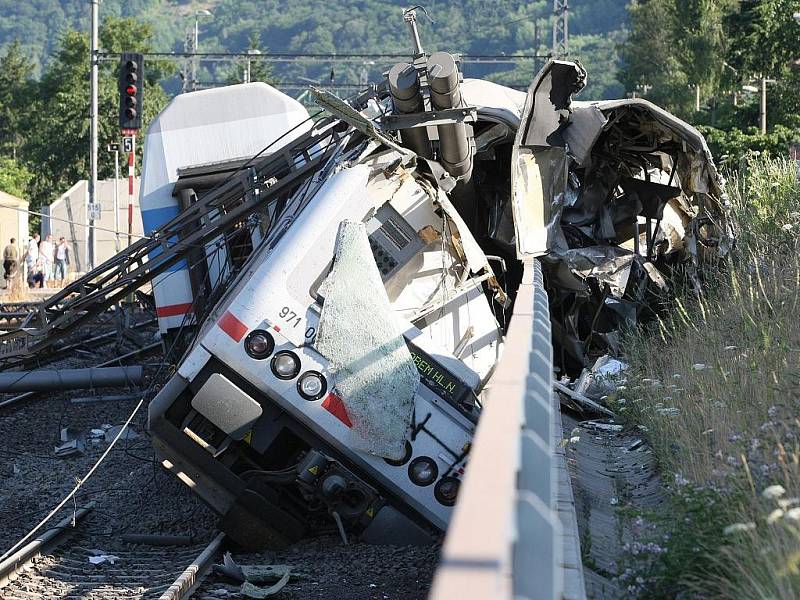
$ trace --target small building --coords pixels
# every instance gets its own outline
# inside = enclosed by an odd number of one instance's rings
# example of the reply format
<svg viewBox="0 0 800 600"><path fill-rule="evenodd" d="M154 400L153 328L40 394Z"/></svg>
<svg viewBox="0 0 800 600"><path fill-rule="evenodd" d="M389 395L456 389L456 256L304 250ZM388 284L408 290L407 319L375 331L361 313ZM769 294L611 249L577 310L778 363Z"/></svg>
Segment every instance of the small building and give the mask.
<svg viewBox="0 0 800 600"><path fill-rule="evenodd" d="M0 191L0 248L4 248L9 242L12 237L16 239L16 244L21 259L24 253L25 244L29 238L28 229L29 225L28 214L29 204L27 201L2 191Z"/></svg>
<svg viewBox="0 0 800 600"><path fill-rule="evenodd" d="M47 216L42 218L42 235L52 234L56 243L63 235L70 245L72 263L69 268L73 271L85 272L88 261L88 216L89 197L87 180L80 180L48 207ZM117 254L115 244L114 193L115 179L97 181L96 199L101 206L101 218L95 221L95 267ZM128 179L115 180L117 188L120 240L120 250L127 248L128 212ZM144 234L139 203L139 187L140 181L137 177L134 182L132 233L134 242Z"/></svg>

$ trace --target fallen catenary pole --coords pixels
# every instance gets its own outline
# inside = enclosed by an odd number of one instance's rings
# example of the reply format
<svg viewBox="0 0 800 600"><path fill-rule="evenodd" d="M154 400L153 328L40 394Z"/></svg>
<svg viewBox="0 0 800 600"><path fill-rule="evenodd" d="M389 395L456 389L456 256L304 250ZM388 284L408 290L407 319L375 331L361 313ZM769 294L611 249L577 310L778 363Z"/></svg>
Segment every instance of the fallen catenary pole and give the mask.
<svg viewBox="0 0 800 600"><path fill-rule="evenodd" d="M141 383L143 376L143 368L138 366L114 367L25 371L0 373L0 393L43 391L105 387L116 387Z"/></svg>

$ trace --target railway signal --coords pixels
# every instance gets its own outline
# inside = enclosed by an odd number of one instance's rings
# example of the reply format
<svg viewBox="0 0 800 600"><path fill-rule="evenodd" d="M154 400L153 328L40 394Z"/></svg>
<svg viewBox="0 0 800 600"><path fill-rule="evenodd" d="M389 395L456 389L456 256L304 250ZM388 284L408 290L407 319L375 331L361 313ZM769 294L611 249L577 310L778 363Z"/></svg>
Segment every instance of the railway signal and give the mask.
<svg viewBox="0 0 800 600"><path fill-rule="evenodd" d="M144 64L144 56L140 53L122 53L120 61L120 73L119 80L120 102L119 119L120 129L124 131L135 131L141 129L143 106Z"/></svg>

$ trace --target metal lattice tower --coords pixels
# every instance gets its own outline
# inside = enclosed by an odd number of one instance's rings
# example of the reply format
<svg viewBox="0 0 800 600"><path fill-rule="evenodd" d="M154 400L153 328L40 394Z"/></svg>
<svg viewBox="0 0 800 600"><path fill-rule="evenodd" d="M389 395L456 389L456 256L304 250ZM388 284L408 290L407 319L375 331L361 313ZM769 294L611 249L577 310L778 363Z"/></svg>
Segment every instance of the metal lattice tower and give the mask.
<svg viewBox="0 0 800 600"><path fill-rule="evenodd" d="M557 58L566 56L568 53L568 0L553 0L553 10L554 18L553 22L552 51L553 56Z"/></svg>

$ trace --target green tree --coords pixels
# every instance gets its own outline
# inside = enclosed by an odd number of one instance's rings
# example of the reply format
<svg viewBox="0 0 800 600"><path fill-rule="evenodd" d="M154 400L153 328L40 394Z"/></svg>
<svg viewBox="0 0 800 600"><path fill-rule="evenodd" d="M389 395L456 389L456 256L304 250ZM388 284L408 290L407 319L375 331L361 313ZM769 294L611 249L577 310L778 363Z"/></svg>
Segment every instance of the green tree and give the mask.
<svg viewBox="0 0 800 600"><path fill-rule="evenodd" d="M700 86L701 99L717 94L725 70L725 63L728 40L725 28L726 19L736 8L738 3L731 0L680 0L675 3L674 35L676 42L675 46L677 50L676 57L686 75L690 86Z"/></svg>
<svg viewBox="0 0 800 600"><path fill-rule="evenodd" d="M731 48L729 62L745 76L760 76L777 77L785 74L791 62L800 57L800 26L792 16L800 10L800 0L754 0L741 3L741 10L729 18L729 33L731 40Z"/></svg>
<svg viewBox="0 0 800 600"><path fill-rule="evenodd" d="M15 158L17 151L24 138L20 124L25 120L30 108L30 102L35 84L31 79L34 63L25 56L18 41L15 40L0 58L0 153L9 154Z"/></svg>
<svg viewBox="0 0 800 600"><path fill-rule="evenodd" d="M12 158L0 156L0 191L19 197L24 198L26 194L27 187L33 175L24 166L20 164Z"/></svg>
<svg viewBox="0 0 800 600"><path fill-rule="evenodd" d="M621 46L620 52L623 64L619 78L628 92L635 92L674 112L685 114L691 110L691 93L689 89L689 77L679 56L680 52L675 40L675 32L678 28L676 4L675 0L649 0L632 3L629 8L630 32L628 38Z"/></svg>
<svg viewBox="0 0 800 600"><path fill-rule="evenodd" d="M23 149L24 160L36 174L30 186L32 204L37 207L50 201L78 180L89 176L89 146L90 124L89 117L90 91L87 83L89 79L89 40L87 34L71 31L62 36L58 50L45 71L38 88L38 98L33 104L27 125L30 133ZM118 125L119 92L117 83L118 65L114 62L101 62L98 91L98 115L100 147L119 138ZM106 18L100 32L101 47L107 51L118 52L122 50L145 51L149 50L150 27L131 19ZM156 82L165 72L159 64L145 64L146 83L144 90L144 126L166 105L166 95ZM113 158L101 149L98 162L98 174L101 178L113 176Z"/></svg>
<svg viewBox="0 0 800 600"><path fill-rule="evenodd" d="M274 74L270 63L263 60L251 60L250 65L250 81L255 82L262 82L274 85L279 81ZM254 31L250 33L248 40L248 50L261 52L259 36L257 32Z"/></svg>
<svg viewBox="0 0 800 600"><path fill-rule="evenodd" d="M800 56L800 24L792 16L800 11L800 0L756 0L748 3L742 3L741 10L730 17L728 24L729 36L731 40L727 62L735 69L738 76L733 89L738 89L742 83L766 77L777 81L770 85L768 95L768 127L781 124L796 128L800 127L800 101L797 93L800 76L794 63Z"/></svg>
<svg viewBox="0 0 800 600"><path fill-rule="evenodd" d="M248 37L248 46L245 52L254 54L252 59L243 59L241 62L237 60L230 68L225 81L228 85L238 84L243 82L245 78L243 73L247 70L249 61L250 82L264 82L275 86L279 80L274 76L273 70L270 64L264 60L256 58L261 52L258 32L252 31Z"/></svg>

